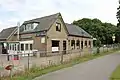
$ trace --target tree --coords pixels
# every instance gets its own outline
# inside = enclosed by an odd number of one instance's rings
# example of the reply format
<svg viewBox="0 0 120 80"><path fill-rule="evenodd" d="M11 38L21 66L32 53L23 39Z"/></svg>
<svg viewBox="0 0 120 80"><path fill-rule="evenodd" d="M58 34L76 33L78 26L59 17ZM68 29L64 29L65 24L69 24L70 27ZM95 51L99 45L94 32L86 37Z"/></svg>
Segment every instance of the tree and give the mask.
<svg viewBox="0 0 120 80"><path fill-rule="evenodd" d="M119 7L117 8L118 12L117 10L117 15L116 16L118 20L117 27L118 29L116 31L116 36L117 40L116 38L117 42L120 42L120 0L119 2Z"/></svg>
<svg viewBox="0 0 120 80"><path fill-rule="evenodd" d="M120 0L119 1L119 8L118 6L117 11L118 9L117 14L116 16L118 20L118 25L120 25Z"/></svg>
<svg viewBox="0 0 120 80"><path fill-rule="evenodd" d="M109 44L113 43L112 39L112 35L116 32L117 28L116 26L110 23L102 23L99 19L95 18L95 19L84 18L77 21L75 21L72 23L82 28L90 34L95 38L99 39L100 40L102 44Z"/></svg>

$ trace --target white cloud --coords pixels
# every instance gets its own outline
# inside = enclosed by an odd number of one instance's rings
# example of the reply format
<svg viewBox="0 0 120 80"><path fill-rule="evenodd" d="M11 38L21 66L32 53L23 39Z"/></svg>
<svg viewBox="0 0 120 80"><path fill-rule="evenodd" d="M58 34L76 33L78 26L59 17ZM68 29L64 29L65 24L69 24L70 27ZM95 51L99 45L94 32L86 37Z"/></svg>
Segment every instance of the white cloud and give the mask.
<svg viewBox="0 0 120 80"><path fill-rule="evenodd" d="M24 20L28 20L34 18L41 17L47 15L53 14L59 12L61 12L64 20L65 20L65 22L71 23L72 21L86 17L91 18L98 18L104 22L110 22L114 24L118 23L117 22L116 15L117 10L116 10L118 6L118 0L0 0L0 17L3 17L0 20L0 27L2 27L0 30L4 27L15 26L18 21L23 22ZM14 14L9 14L12 12L14 12Z"/></svg>

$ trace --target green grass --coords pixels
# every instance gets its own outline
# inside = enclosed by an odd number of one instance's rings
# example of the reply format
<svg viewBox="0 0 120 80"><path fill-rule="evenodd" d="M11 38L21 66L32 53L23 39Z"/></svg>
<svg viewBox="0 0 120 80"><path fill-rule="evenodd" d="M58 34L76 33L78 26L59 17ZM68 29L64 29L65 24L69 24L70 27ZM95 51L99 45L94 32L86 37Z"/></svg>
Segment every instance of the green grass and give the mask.
<svg viewBox="0 0 120 80"><path fill-rule="evenodd" d="M78 57L71 60L72 61L64 62L63 64L55 65L51 65L46 68L42 69L40 69L40 68L35 66L28 71L26 70L25 72L18 75L14 75L12 79L13 80L32 80L34 78L42 75L45 74L58 70L69 67L72 67L74 65L87 61L100 57L105 55L110 54L119 50L111 50L111 51L98 54L91 55L87 55L83 57ZM1 80L9 80L9 77L6 77Z"/></svg>
<svg viewBox="0 0 120 80"><path fill-rule="evenodd" d="M111 80L120 80L120 64L114 71L111 76L110 79Z"/></svg>

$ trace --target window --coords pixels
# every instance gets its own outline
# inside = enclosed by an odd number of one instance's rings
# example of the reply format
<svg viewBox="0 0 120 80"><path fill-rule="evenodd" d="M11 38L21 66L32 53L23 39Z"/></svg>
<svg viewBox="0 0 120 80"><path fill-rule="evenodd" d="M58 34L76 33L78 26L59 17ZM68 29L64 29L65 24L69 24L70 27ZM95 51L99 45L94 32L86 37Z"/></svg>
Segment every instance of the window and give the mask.
<svg viewBox="0 0 120 80"><path fill-rule="evenodd" d="M89 45L91 48L91 41L89 41Z"/></svg>
<svg viewBox="0 0 120 80"><path fill-rule="evenodd" d="M71 40L71 46L74 46L73 50L74 48L75 50L75 40Z"/></svg>
<svg viewBox="0 0 120 80"><path fill-rule="evenodd" d="M87 41L85 41L85 47L87 47Z"/></svg>
<svg viewBox="0 0 120 80"><path fill-rule="evenodd" d="M28 48L28 44L25 44L25 50L30 50Z"/></svg>
<svg viewBox="0 0 120 80"><path fill-rule="evenodd" d="M20 50L19 43L17 46L18 52Z"/></svg>
<svg viewBox="0 0 120 80"><path fill-rule="evenodd" d="M56 31L61 31L61 24L60 23L56 23Z"/></svg>
<svg viewBox="0 0 120 80"><path fill-rule="evenodd" d="M24 31L26 30L26 25L23 25Z"/></svg>
<svg viewBox="0 0 120 80"><path fill-rule="evenodd" d="M9 50L11 50L11 44L9 44Z"/></svg>
<svg viewBox="0 0 120 80"><path fill-rule="evenodd" d="M17 49L16 44L14 46L15 48L15 52Z"/></svg>
<svg viewBox="0 0 120 80"><path fill-rule="evenodd" d="M39 24L37 23L28 23L30 24L23 25L24 29L24 31L32 30Z"/></svg>
<svg viewBox="0 0 120 80"><path fill-rule="evenodd" d="M32 25L34 29L38 24L39 23L34 23Z"/></svg>
<svg viewBox="0 0 120 80"><path fill-rule="evenodd" d="M23 52L24 48L24 44L21 44L21 49Z"/></svg>
<svg viewBox="0 0 120 80"><path fill-rule="evenodd" d="M31 26L33 26L31 24L27 24L26 26L27 30L31 30Z"/></svg>
<svg viewBox="0 0 120 80"><path fill-rule="evenodd" d="M83 41L81 41L81 49L83 49Z"/></svg>
<svg viewBox="0 0 120 80"><path fill-rule="evenodd" d="M71 40L71 46L74 46L75 44L75 40Z"/></svg>
<svg viewBox="0 0 120 80"><path fill-rule="evenodd" d="M14 44L12 44L12 50L14 50Z"/></svg>
<svg viewBox="0 0 120 80"><path fill-rule="evenodd" d="M59 41L52 41L52 47L59 47Z"/></svg>
<svg viewBox="0 0 120 80"><path fill-rule="evenodd" d="M41 37L41 43L45 43L45 37Z"/></svg>
<svg viewBox="0 0 120 80"><path fill-rule="evenodd" d="M30 50L32 50L32 44L30 44Z"/></svg>
<svg viewBox="0 0 120 80"><path fill-rule="evenodd" d="M76 42L76 46L80 46L80 41L78 39Z"/></svg>

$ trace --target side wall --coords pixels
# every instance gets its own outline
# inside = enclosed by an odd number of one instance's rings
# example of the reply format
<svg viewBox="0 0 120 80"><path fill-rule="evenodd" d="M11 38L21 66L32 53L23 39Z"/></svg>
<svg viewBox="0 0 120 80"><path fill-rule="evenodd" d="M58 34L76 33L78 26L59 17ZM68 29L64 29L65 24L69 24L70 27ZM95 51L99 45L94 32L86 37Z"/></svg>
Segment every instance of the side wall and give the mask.
<svg viewBox="0 0 120 80"><path fill-rule="evenodd" d="M82 40L83 42L83 51L87 51L93 48L93 39L89 38L82 37L84 38L80 37L70 36L68 38L68 50L77 50L81 49L82 51L81 44ZM71 46L71 41L74 40L75 40L75 49L74 46ZM76 45L77 41L78 39L80 41L79 46ZM85 45L85 41L87 41L87 46ZM90 44L89 46L89 42L90 40ZM80 45L80 49L79 47Z"/></svg>
<svg viewBox="0 0 120 80"><path fill-rule="evenodd" d="M20 35L20 41L28 41L33 40L33 49L41 51L45 51L46 49L46 40L45 43L41 43L41 37L36 37L36 33L32 33L30 34L24 34ZM17 35L13 35L7 40L10 41L17 41ZM28 38L26 37L32 37L30 38L26 39ZM24 37L24 38L23 39L23 37Z"/></svg>
<svg viewBox="0 0 120 80"><path fill-rule="evenodd" d="M67 44L67 33L66 28L64 24L60 18L58 18L53 24L47 33L47 51L52 51L52 40L58 40L59 42L59 50L62 51L63 49L63 41L66 41ZM61 31L59 32L60 31L56 31L56 22L61 24Z"/></svg>

